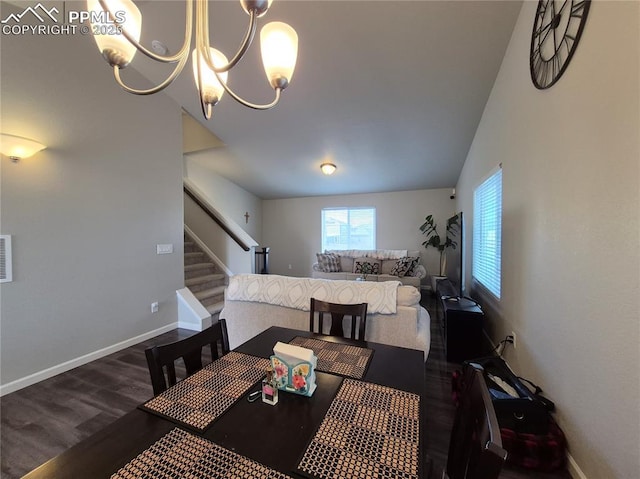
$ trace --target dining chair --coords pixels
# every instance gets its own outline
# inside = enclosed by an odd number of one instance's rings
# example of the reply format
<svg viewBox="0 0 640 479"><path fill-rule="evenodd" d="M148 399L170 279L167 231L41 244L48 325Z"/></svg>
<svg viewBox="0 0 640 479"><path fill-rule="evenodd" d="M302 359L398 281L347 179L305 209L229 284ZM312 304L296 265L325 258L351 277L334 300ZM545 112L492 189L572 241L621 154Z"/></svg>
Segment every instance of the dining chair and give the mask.
<svg viewBox="0 0 640 479"><path fill-rule="evenodd" d="M209 327L187 338L168 344L154 346L146 349L145 353L155 396L166 390L177 383L175 362L182 357L187 377L203 368L202 360L203 348L209 344L211 351L211 357L212 361L220 357L229 351L227 332L225 320L220 320Z"/></svg>
<svg viewBox="0 0 640 479"><path fill-rule="evenodd" d="M366 325L367 303L351 304L341 304L326 302L311 298L310 309L310 331L323 334L324 326L325 314L328 313L327 319L332 321L329 334L333 336L341 336L364 342L365 338ZM346 334L343 327L343 320L345 315L351 317L351 324L350 333ZM318 329L316 331L316 312L317 318Z"/></svg>
<svg viewBox="0 0 640 479"><path fill-rule="evenodd" d="M508 453L503 449L499 426L494 409L490 394L485 381L482 367L473 363L467 363L463 372L463 389L454 422L450 440L446 469L442 477L452 479L497 479Z"/></svg>

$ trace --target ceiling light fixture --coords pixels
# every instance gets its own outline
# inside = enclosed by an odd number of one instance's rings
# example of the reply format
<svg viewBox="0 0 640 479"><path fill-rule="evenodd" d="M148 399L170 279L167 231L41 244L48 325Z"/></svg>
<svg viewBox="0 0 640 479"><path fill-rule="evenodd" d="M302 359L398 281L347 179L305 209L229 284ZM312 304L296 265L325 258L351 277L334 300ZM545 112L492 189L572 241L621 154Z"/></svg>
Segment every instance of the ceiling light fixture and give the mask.
<svg viewBox="0 0 640 479"><path fill-rule="evenodd" d="M46 146L34 140L17 136L2 133L0 136L0 151L11 159L14 163L19 161L20 159L27 158L46 148Z"/></svg>
<svg viewBox="0 0 640 479"><path fill-rule="evenodd" d="M286 88L291 80L296 63L298 38L294 29L283 22L272 22L265 25L260 32L263 65L270 85L275 91L275 99L269 104L255 104L242 99L226 85L228 72L241 60L253 41L257 26L257 19L266 13L273 0L240 0L241 6L250 17L248 30L237 52L230 61L219 51L209 45L208 0L195 0L195 47L192 53L194 79L198 88L203 115L209 120L212 115L212 109L219 101L225 91L238 102L247 107L260 110L272 108L279 102L282 90ZM143 16L132 0L87 0L87 7L91 14L94 38L104 58L113 68L115 80L127 92L139 95L149 95L162 91L181 73L189 57L193 27L194 0L186 0L186 21L184 42L181 49L174 55L165 55L154 53L139 43ZM157 62L177 64L171 74L161 83L147 90L135 89L124 84L119 72L132 61L137 50ZM119 30L114 34L114 26Z"/></svg>
<svg viewBox="0 0 640 479"><path fill-rule="evenodd" d="M322 171L325 175L332 175L335 171L337 168L335 164L327 162L323 163L322 163L320 167Z"/></svg>

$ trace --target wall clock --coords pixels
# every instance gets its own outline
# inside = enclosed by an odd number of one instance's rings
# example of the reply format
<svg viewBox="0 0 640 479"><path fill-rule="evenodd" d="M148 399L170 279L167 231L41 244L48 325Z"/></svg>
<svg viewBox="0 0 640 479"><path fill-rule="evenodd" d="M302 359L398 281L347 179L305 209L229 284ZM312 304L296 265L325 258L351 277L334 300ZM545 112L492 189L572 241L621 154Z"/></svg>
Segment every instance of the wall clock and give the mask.
<svg viewBox="0 0 640 479"><path fill-rule="evenodd" d="M532 32L530 52L530 68L531 76L534 86L539 89L546 89L554 85L563 74L567 68L578 44L585 25L590 6L592 0L539 0Z"/></svg>

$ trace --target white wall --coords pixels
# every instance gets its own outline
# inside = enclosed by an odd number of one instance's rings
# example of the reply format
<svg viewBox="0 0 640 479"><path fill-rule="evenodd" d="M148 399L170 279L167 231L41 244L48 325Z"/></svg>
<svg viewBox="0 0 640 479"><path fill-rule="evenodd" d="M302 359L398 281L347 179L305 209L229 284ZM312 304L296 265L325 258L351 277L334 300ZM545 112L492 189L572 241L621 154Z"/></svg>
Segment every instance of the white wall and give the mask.
<svg viewBox="0 0 640 479"><path fill-rule="evenodd" d="M13 235L13 260L14 282L1 285L1 373L3 386L57 366L114 345L177 323L175 291L183 286L181 109L166 96L138 97L127 94L115 84L109 66L105 63L90 36L3 35L1 60L2 132L31 137L49 146L35 157L14 164L2 156L1 199L1 233ZM156 256L156 243L174 243L174 254ZM149 303L159 301L159 313L151 314ZM3 16L13 7L3 4Z"/></svg>
<svg viewBox="0 0 640 479"><path fill-rule="evenodd" d="M437 274L439 270L439 253L432 248L425 249L420 245L425 239L418 229L428 214L433 214L437 221L441 235L445 234L445 220L455 212L455 202L449 199L451 189L435 189L369 194L311 197L289 199L263 200L263 244L270 247L270 273L296 276L310 276L312 265L316 260L316 253L321 251L321 209L328 207L375 207L377 228L376 248L381 249L398 249L421 250L422 263L430 274Z"/></svg>
<svg viewBox="0 0 640 479"><path fill-rule="evenodd" d="M216 209L227 218L233 221L260 244L262 229L262 200L229 180L217 174L210 169L203 165L215 158L216 150L207 150L190 154L184 156L185 172L185 177L189 178L206 196ZM245 216L248 211L249 215L248 223Z"/></svg>
<svg viewBox="0 0 640 479"><path fill-rule="evenodd" d="M639 38L640 2L594 2L580 44L568 69L557 84L547 91L537 91L530 82L528 64L530 36L537 2L525 2L521 14L457 186L460 209L467 213L467 252L471 246L473 190L497 163L503 162L503 201L502 300L488 320L495 342L513 330L518 334L517 351L508 350L507 360L518 373L541 384L558 408L557 418L568 438L571 455L587 478L637 478L640 473L639 294L640 287L639 162L640 157Z"/></svg>

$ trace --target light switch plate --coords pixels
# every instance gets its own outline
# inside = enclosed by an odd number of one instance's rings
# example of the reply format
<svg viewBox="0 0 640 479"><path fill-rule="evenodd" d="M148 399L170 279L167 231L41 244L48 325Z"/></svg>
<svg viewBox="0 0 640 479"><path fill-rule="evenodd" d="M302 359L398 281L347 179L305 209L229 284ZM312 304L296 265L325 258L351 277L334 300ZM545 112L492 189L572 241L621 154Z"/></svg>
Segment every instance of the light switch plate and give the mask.
<svg viewBox="0 0 640 479"><path fill-rule="evenodd" d="M158 255L163 254L169 254L173 253L173 244L157 244L157 253Z"/></svg>

